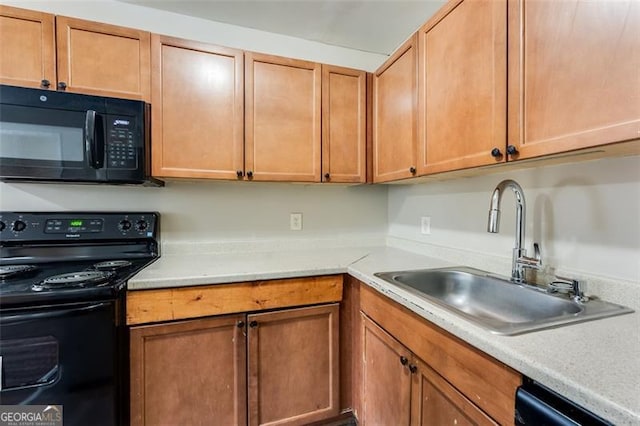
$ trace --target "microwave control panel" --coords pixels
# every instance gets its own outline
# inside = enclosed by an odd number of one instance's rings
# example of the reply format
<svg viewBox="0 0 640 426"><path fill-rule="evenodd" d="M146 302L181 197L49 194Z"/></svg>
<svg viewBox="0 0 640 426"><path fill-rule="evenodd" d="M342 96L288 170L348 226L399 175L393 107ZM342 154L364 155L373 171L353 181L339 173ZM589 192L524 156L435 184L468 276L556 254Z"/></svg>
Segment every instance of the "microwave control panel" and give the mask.
<svg viewBox="0 0 640 426"><path fill-rule="evenodd" d="M137 153L139 148L135 142L137 129L135 121L128 117L107 116L107 133L107 168L114 169L137 169Z"/></svg>

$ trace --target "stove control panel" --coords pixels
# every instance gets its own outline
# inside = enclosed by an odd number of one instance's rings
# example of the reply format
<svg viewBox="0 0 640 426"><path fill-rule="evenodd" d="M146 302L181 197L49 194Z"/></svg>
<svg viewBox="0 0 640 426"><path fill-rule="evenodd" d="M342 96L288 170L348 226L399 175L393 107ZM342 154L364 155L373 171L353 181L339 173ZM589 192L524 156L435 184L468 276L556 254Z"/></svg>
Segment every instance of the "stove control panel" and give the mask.
<svg viewBox="0 0 640 426"><path fill-rule="evenodd" d="M159 235L159 214L154 212L137 212L133 213L115 212L97 213L99 212L0 212L0 241L4 242L19 241L84 240L99 240L158 239Z"/></svg>

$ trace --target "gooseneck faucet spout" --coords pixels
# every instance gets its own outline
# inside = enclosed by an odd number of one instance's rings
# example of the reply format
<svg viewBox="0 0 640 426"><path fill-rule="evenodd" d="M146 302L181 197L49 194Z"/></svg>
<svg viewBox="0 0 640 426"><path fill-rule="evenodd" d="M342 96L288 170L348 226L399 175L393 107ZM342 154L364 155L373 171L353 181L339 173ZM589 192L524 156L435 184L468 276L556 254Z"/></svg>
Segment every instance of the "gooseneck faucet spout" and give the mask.
<svg viewBox="0 0 640 426"><path fill-rule="evenodd" d="M503 193L508 189L512 190L514 194L516 202L516 220L515 243L513 251L512 266L512 281L519 283L525 283L525 268L539 269L541 265L538 245L534 244L536 252L536 258L530 258L526 257L526 251L524 248L526 203L524 193L520 185L513 180L508 179L499 183L493 191L489 213L487 231L491 233L495 233L499 232L500 213L500 206Z"/></svg>

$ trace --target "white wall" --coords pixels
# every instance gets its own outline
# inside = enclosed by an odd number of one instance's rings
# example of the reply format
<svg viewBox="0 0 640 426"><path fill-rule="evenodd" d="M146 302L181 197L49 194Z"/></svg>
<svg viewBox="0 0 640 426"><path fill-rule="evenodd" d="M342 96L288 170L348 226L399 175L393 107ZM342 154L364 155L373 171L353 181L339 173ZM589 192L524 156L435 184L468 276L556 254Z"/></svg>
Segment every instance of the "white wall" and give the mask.
<svg viewBox="0 0 640 426"><path fill-rule="evenodd" d="M329 45L262 31L227 24L215 22L111 0L0 0L2 4L56 14L135 28L161 34L216 44L223 46L253 51L372 71L385 61L387 56Z"/></svg>
<svg viewBox="0 0 640 426"><path fill-rule="evenodd" d="M304 185L300 184L244 182L193 182L168 182L165 188L127 187L92 185L43 184L14 184L0 183L0 210L11 211L83 210L96 211L141 210L160 211L162 220L162 242L216 242L295 239L305 238L362 241L372 238L384 242L387 221L386 188L381 186ZM291 212L303 212L303 231L289 230L289 216Z"/></svg>
<svg viewBox="0 0 640 426"><path fill-rule="evenodd" d="M493 175L406 186L389 186L389 235L419 242L509 258L514 244L515 204L511 190L504 194L502 205L502 220L499 234L488 234L486 228L490 196L497 183L508 178L516 180L523 187L527 200L526 241L530 254L533 240L541 243L543 259L549 266L574 270L606 277L619 278L640 283L640 157L633 157L605 159L581 163L545 167ZM419 225L421 216L431 216L431 235L421 235Z"/></svg>

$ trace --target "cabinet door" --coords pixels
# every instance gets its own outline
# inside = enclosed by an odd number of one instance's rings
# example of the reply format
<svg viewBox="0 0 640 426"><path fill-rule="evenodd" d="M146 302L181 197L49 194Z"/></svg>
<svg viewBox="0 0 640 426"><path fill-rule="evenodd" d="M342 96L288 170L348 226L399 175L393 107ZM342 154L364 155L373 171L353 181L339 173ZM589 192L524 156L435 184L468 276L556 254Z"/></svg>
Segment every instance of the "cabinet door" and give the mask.
<svg viewBox="0 0 640 426"><path fill-rule="evenodd" d="M361 313L362 335L362 344L361 403L360 419L363 425L383 425L406 426L410 424L411 383L412 379L408 364L412 354L405 347L382 329L365 315Z"/></svg>
<svg viewBox="0 0 640 426"><path fill-rule="evenodd" d="M323 126L322 141L322 181L327 182L351 182L362 183L366 182L366 72L333 66L322 65L322 122Z"/></svg>
<svg viewBox="0 0 640 426"><path fill-rule="evenodd" d="M413 35L374 75L373 80L373 172L374 182L382 182L411 177L416 174L416 156L417 138L418 90L417 35Z"/></svg>
<svg viewBox="0 0 640 426"><path fill-rule="evenodd" d="M247 177L254 180L320 182L321 148L321 64L253 53L245 53L246 100L245 137L245 164Z"/></svg>
<svg viewBox="0 0 640 426"><path fill-rule="evenodd" d="M248 316L249 362L249 425L300 425L329 418L339 413L339 353L338 349L339 305L334 304L315 307L286 310Z"/></svg>
<svg viewBox="0 0 640 426"><path fill-rule="evenodd" d="M466 0L453 3L444 12L439 20L431 21L419 31L420 61L420 134L418 170L419 174L426 174L492 164L505 161L506 135L506 93L507 77L506 60L507 0ZM493 148L499 149L502 155L492 156Z"/></svg>
<svg viewBox="0 0 640 426"><path fill-rule="evenodd" d="M213 423L224 425L246 425L246 340L244 336L244 322L244 315L230 316L162 324L133 327L130 332L131 376L131 425L208 425Z"/></svg>
<svg viewBox="0 0 640 426"><path fill-rule="evenodd" d="M413 371L411 396L412 400L411 405L412 409L411 426L444 425L472 426L479 425L498 425L494 421L422 361L414 357L411 361L411 367Z"/></svg>
<svg viewBox="0 0 640 426"><path fill-rule="evenodd" d="M640 88L639 79L640 57L639 35L640 19L640 3L636 0L565 0L561 1L519 1L509 2L509 143L518 148L519 154L509 159L520 159L573 150L638 138L640 134Z"/></svg>
<svg viewBox="0 0 640 426"><path fill-rule="evenodd" d="M43 80L47 80L55 88L56 81L55 62L55 48L54 15L0 5L0 83L4 84L29 87L40 87Z"/></svg>
<svg viewBox="0 0 640 426"><path fill-rule="evenodd" d="M243 99L243 52L211 45L161 36L153 34L152 39L152 115L153 137L152 142L153 176L160 177L237 179L243 175L243 130L244 122Z"/></svg>
<svg viewBox="0 0 640 426"><path fill-rule="evenodd" d="M150 33L134 29L58 16L56 20L57 46L57 68L59 84L64 83L67 91L149 101L150 97Z"/></svg>

